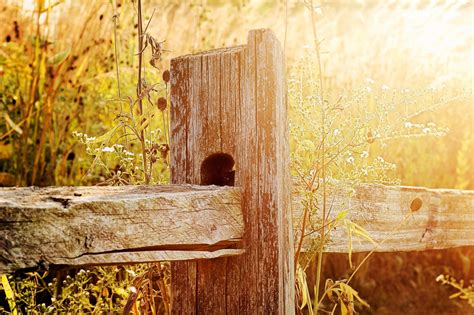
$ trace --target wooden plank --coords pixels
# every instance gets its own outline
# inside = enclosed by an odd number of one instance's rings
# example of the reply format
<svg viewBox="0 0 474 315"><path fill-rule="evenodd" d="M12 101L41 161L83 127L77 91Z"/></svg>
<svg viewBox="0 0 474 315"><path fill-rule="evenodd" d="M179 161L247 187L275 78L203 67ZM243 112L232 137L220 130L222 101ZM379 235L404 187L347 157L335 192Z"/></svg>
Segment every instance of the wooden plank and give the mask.
<svg viewBox="0 0 474 315"><path fill-rule="evenodd" d="M174 314L223 314L227 313L240 314L294 314L293 249L292 245L288 157L287 110L285 95L283 59L279 43L269 30L250 31L248 45L226 49L215 50L175 59L171 61L171 74L182 79L173 81L175 85L185 84L191 88L187 92L179 88L173 89L188 94L175 98L188 100L187 104L180 104L188 109L188 114L174 110L180 117L170 123L176 132L188 124L187 142L181 137L172 135L173 140L180 141L171 144L172 151L187 148L186 161L172 165L172 173L176 174L186 172L187 183L199 184L201 179L201 165L206 158L217 153L229 154L235 161L235 185L240 187L242 192L242 209L245 225L244 241L246 252L239 258L220 258L210 261L200 261L197 265L172 263L173 307ZM188 78L184 78L179 64L188 61ZM201 73L200 78L192 73ZM182 165L193 165L184 169Z"/></svg>
<svg viewBox="0 0 474 315"><path fill-rule="evenodd" d="M78 265L126 263L165 260L199 259L241 254L241 240L243 233L243 219L240 206L240 193L238 188L210 186L169 185L163 186L76 187L20 188L1 188L0 193L0 272L8 272L19 269L51 265Z"/></svg>
<svg viewBox="0 0 474 315"><path fill-rule="evenodd" d="M474 191L469 191L445 189L432 189L420 187L394 186L388 186L372 184L362 184L355 187L349 187L341 183L328 190L328 202L331 208L330 218L335 218L341 211L347 211L347 218L356 223L367 231L371 238L377 242L377 246L366 240L354 236L352 244L352 252L366 252L374 249L379 252L427 250L432 249L443 249L464 246L474 246ZM325 252L343 253L348 251L349 238L345 224L341 224L330 232L330 237ZM293 196L293 202L295 229L301 218L303 209L301 197ZM420 208L413 213L409 208L414 200L421 202ZM304 245L305 250L310 249L313 236L307 236Z"/></svg>

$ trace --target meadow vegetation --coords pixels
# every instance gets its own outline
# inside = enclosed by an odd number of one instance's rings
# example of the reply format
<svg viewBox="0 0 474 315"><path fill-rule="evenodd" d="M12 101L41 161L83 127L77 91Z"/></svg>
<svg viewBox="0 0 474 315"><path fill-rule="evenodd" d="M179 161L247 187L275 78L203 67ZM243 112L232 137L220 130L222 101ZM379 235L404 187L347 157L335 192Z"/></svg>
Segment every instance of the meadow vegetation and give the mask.
<svg viewBox="0 0 474 315"><path fill-rule="evenodd" d="M230 1L173 1L155 0L143 1L142 16L138 12L139 1L95 0L85 4L78 1L7 1L0 5L1 28L0 65L0 185L88 185L159 184L168 182L169 59L183 54L245 43L248 30L261 27L272 28L283 43L286 59L291 140L292 175L297 179L296 192L301 198L305 210L295 227L296 249L303 234L316 233L321 236L310 252L297 254L298 302L303 312L313 314L323 293L320 309L341 312L354 310L366 314L395 314L408 308L420 311L420 307L439 314L468 311L473 299L469 279L474 279L473 248L413 253L375 253L366 261L366 254L334 254L320 255L321 245L330 234L330 224L351 224L342 217L336 222L326 222L322 207L323 191L340 184L355 185L362 182L474 190L472 74L472 3L468 1L353 1L313 1L289 1L236 0ZM94 268L86 270L35 272L2 277L2 310L15 313L131 311L165 313L169 278L168 265L163 264ZM364 238L364 229L352 226ZM341 297L352 296L350 304ZM336 280L352 279L350 284Z"/></svg>

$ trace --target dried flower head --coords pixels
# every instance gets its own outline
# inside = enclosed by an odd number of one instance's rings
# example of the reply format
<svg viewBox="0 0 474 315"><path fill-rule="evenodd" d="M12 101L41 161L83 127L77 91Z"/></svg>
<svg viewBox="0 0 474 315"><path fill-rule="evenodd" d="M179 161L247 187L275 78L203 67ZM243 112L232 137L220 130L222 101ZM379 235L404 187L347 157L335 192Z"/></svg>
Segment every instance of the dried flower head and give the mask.
<svg viewBox="0 0 474 315"><path fill-rule="evenodd" d="M164 82L168 83L170 80L170 72L169 70L165 70L162 75L162 78Z"/></svg>
<svg viewBox="0 0 474 315"><path fill-rule="evenodd" d="M159 97L157 101L157 106L160 111L164 111L167 107L167 100L163 97Z"/></svg>

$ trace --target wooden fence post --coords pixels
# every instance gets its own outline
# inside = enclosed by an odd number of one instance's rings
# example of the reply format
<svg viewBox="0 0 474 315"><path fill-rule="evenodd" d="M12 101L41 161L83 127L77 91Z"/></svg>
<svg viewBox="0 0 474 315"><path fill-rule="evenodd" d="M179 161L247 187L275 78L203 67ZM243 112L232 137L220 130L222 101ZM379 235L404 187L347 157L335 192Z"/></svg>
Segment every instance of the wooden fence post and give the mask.
<svg viewBox="0 0 474 315"><path fill-rule="evenodd" d="M290 193L288 129L284 62L280 44L270 30L256 30L249 33L247 45L210 51L176 58L171 61L171 173L172 183L214 184L233 184L241 188L245 233L242 246L247 251L241 256L172 263L172 308L174 314L294 314L294 295L293 252ZM234 160L235 174L231 169Z"/></svg>

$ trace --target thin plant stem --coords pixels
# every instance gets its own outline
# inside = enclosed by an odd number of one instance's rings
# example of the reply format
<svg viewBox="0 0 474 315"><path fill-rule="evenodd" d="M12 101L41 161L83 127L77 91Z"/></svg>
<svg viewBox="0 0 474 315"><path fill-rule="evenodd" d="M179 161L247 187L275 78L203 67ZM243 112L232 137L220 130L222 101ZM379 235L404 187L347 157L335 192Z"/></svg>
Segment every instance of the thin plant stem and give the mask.
<svg viewBox="0 0 474 315"><path fill-rule="evenodd" d="M318 300L322 266L323 254L325 239L326 203L327 196L326 187L326 164L325 157L326 153L325 140L325 115L323 87L322 68L321 63L319 42L316 30L316 25L313 2L314 1L310 0L311 22L314 44L317 60L319 75L319 83L320 93L319 104L321 107L322 141L321 139L322 161L321 173L322 177L322 195L323 199L322 210L322 221L321 241L318 255L316 280L315 289L315 299ZM315 302L315 314L318 313L319 304Z"/></svg>
<svg viewBox="0 0 474 315"><path fill-rule="evenodd" d="M138 55L139 59L138 70L137 94L138 100L138 104L139 114L141 117L143 113L142 90L142 75L143 53L143 34L142 13L142 9L141 0L138 0L137 12L138 16L138 50L139 54ZM143 164L145 180L145 184L150 184L150 178L148 170L146 149L144 133L143 128L140 132L140 139L142 150L143 160Z"/></svg>

